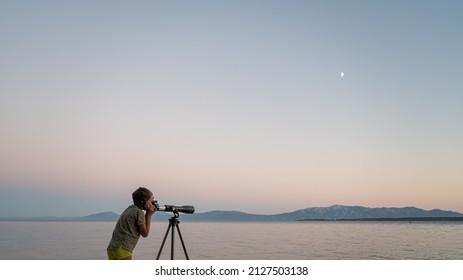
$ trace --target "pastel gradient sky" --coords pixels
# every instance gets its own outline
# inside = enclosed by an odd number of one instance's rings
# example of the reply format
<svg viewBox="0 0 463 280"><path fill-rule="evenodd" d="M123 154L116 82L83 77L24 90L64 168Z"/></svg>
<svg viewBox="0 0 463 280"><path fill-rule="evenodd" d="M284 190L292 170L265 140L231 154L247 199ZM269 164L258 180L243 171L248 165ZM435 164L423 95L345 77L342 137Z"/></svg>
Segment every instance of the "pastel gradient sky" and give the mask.
<svg viewBox="0 0 463 280"><path fill-rule="evenodd" d="M435 208L463 212L463 0L362 1L59 1L1 1L0 5L0 216L74 216L106 211L122 212L131 201L131 194L139 185L150 188L162 204L194 204L198 212L220 209L266 214L337 204L382 207L414 206L430 210Z"/></svg>

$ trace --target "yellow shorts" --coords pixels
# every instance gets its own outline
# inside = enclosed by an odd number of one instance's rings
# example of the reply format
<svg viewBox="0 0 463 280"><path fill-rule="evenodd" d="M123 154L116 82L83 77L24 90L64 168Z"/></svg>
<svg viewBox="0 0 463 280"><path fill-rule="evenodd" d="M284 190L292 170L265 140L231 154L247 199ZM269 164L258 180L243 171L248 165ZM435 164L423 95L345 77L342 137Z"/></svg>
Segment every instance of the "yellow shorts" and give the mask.
<svg viewBox="0 0 463 280"><path fill-rule="evenodd" d="M107 250L108 259L111 260L121 260L126 258L132 256L132 252L129 251L125 249L120 246L118 249L114 250Z"/></svg>

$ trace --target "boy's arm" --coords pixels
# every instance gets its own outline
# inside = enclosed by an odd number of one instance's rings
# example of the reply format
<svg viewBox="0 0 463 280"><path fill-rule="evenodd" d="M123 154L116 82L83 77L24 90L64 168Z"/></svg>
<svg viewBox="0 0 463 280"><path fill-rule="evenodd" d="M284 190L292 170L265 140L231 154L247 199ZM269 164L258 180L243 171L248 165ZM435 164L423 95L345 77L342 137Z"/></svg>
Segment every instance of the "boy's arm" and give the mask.
<svg viewBox="0 0 463 280"><path fill-rule="evenodd" d="M147 237L149 235L151 222L151 218L156 209L154 208L156 207L149 207L145 214L145 224L141 224L139 227L140 233L143 237Z"/></svg>

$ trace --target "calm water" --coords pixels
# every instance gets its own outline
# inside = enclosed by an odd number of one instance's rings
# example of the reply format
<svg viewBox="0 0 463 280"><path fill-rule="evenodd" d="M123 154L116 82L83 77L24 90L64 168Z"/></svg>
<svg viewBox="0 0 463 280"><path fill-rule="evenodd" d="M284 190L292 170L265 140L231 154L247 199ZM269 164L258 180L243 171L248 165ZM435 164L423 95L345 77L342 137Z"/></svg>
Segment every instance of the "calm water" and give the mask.
<svg viewBox="0 0 463 280"><path fill-rule="evenodd" d="M284 223L272 222L247 223L213 222L181 222L180 227L190 259L204 260L249 259L304 259L308 260L357 259L363 260L372 259L463 259L463 222L288 222ZM105 249L110 239L115 222L12 222L0 221L0 259L22 260L41 259L54 260L58 259L97 260L106 258ZM168 225L167 222L153 222L151 234L148 238L141 238L134 252L134 259L155 259ZM175 259L185 259L177 234L175 240ZM170 234L162 253L162 259L170 259Z"/></svg>

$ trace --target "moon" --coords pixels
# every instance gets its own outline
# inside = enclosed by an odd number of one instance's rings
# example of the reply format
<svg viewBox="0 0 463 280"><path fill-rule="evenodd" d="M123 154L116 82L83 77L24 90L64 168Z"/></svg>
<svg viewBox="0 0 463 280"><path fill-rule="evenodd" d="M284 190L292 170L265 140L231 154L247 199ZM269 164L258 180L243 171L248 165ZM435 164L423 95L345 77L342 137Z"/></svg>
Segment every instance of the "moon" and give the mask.
<svg viewBox="0 0 463 280"><path fill-rule="evenodd" d="M345 77L344 76L344 72L341 72L340 75L341 78Z"/></svg>

